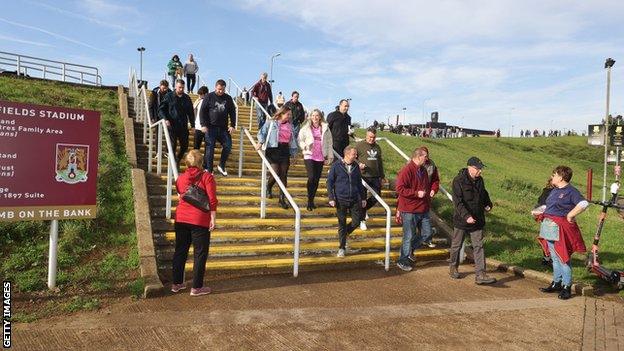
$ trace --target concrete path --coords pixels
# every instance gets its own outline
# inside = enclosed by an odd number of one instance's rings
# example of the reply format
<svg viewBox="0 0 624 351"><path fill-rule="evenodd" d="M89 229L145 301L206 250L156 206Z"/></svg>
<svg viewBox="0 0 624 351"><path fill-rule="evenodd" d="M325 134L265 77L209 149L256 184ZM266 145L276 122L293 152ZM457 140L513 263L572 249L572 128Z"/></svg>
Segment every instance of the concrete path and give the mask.
<svg viewBox="0 0 624 351"><path fill-rule="evenodd" d="M553 295L541 294L537 289L540 285L532 281L499 273L493 273L500 281L494 286L475 286L473 273L458 281L448 279L446 264L440 263L426 265L406 274L394 268L387 274L381 267L330 272L303 272L298 279L287 275L251 277L209 282L214 291L212 295L192 298L186 292L154 299L120 303L102 311L15 325L13 338L15 349L50 350L86 349L97 350L299 350L578 350L618 350L618 343L624 344L624 307L620 304L578 296L568 301L560 301Z"/></svg>

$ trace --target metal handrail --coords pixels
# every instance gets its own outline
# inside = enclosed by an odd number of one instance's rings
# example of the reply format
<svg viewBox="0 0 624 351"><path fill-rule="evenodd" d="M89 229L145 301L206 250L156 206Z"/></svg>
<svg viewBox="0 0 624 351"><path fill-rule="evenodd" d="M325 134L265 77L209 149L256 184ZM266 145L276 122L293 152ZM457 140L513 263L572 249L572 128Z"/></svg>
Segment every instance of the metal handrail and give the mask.
<svg viewBox="0 0 624 351"><path fill-rule="evenodd" d="M298 206L275 171L271 167L269 162L263 152L257 149L257 144L247 128L241 128L260 157L262 161L262 171L261 194L261 211L260 218L266 218L266 196L267 170L272 174L282 193L287 199L295 212L295 228L294 237L293 260L293 276L297 278L299 269L300 241L301 219L301 212Z"/></svg>
<svg viewBox="0 0 624 351"><path fill-rule="evenodd" d="M153 129L157 127L157 167L156 174L160 175L162 171L162 140L164 136L167 148L167 157L168 161L167 174L166 209L166 218L171 218L172 202L173 181L177 180L179 175L175 158L175 150L173 150L171 139L166 126L166 121L161 119L151 124L149 104L147 97L147 91L144 84L139 91L136 76L136 72L131 69L129 80L129 96L134 98L135 118L138 122L143 122L143 142L148 142L148 157L147 168L148 172L152 172L153 134Z"/></svg>
<svg viewBox="0 0 624 351"><path fill-rule="evenodd" d="M97 67L83 65L46 59L30 56L0 51L0 55L5 55L0 57L0 65L15 67L17 75L28 75L28 69L42 72L42 79L48 79L47 74L61 76L61 81L67 82L69 78L80 82L80 84L89 84L97 86L101 86L102 80ZM95 81L85 80L84 75L94 77ZM80 78L66 73L71 72L80 73ZM61 72L53 72L58 69Z"/></svg>
<svg viewBox="0 0 624 351"><path fill-rule="evenodd" d="M364 186L373 196L378 202L384 208L386 212L386 226L385 249L385 258L384 267L386 271L389 271L390 264L390 260L391 226L391 222L392 214L391 210L389 206L377 192L362 178L362 183ZM342 156L335 150L331 149L337 159L342 161ZM337 161L335 162L341 162Z"/></svg>

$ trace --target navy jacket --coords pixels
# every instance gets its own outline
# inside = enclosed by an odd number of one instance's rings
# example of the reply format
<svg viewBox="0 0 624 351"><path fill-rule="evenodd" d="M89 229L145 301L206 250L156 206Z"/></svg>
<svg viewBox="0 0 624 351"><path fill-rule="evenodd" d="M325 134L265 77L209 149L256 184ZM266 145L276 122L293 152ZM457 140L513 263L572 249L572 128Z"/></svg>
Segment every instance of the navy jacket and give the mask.
<svg viewBox="0 0 624 351"><path fill-rule="evenodd" d="M160 104L158 113L160 119L165 119L169 121L172 129L177 132L184 132L188 133L188 124L194 121L194 113L192 101L188 95L184 93L180 98L172 91L165 95Z"/></svg>
<svg viewBox="0 0 624 351"><path fill-rule="evenodd" d="M341 203L349 203L362 200L362 195L364 192L364 187L362 184L362 179L359 167L355 161L351 164L352 170L350 174L348 173L344 160L338 160L333 163L328 174L326 182L328 191L328 196L330 201L334 200Z"/></svg>

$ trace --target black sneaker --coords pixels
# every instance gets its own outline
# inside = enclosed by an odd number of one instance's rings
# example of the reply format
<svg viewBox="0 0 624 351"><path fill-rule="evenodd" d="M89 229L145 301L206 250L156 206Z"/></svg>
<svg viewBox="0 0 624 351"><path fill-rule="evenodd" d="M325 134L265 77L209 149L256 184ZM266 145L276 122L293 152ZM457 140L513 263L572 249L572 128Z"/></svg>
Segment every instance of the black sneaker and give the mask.
<svg viewBox="0 0 624 351"><path fill-rule="evenodd" d="M403 262L398 262L397 265L401 270L409 272L410 271L413 269L410 265L402 263Z"/></svg>
<svg viewBox="0 0 624 351"><path fill-rule="evenodd" d="M571 286L566 286L564 285L558 296L559 299L566 300L571 298L572 296L571 290Z"/></svg>
<svg viewBox="0 0 624 351"><path fill-rule="evenodd" d="M545 287L539 288L540 291L545 293L549 293L558 292L562 291L563 287L561 282L554 282L554 281L547 287Z"/></svg>

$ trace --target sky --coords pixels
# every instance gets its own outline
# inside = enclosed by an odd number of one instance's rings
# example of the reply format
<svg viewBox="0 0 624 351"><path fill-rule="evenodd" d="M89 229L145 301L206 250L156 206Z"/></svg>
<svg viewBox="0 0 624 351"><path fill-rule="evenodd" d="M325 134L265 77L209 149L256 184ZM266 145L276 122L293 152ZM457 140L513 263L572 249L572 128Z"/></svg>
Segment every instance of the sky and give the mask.
<svg viewBox="0 0 624 351"><path fill-rule="evenodd" d="M232 78L240 86L251 87L261 72L268 72L272 55L280 52L273 65L274 92L282 91L288 98L293 90L299 91L305 106L331 112L341 98L351 98L350 116L361 123L399 118L407 123L420 123L438 110L441 122L486 130L500 129L503 135L518 135L520 129L565 129L586 130L587 124L600 122L606 112L606 81L605 58L611 57L617 60L612 72L610 112L624 115L624 28L621 21L624 10L624 1L443 0L434 1L310 0L153 1L60 0L54 1L18 0L4 3L0 17L0 51L21 54L99 67L105 85L127 84L129 67L140 68L137 47L144 46L143 76L153 88L163 76L168 61L174 53L185 59L192 52L199 63L200 82L212 89L216 80Z"/></svg>

